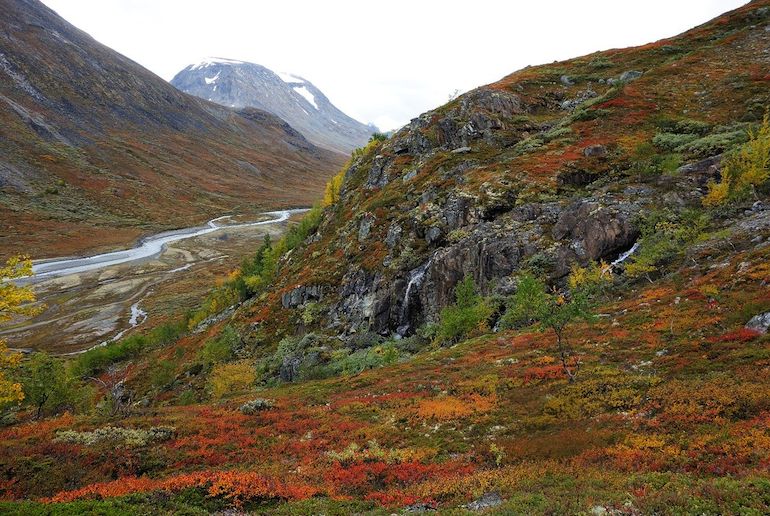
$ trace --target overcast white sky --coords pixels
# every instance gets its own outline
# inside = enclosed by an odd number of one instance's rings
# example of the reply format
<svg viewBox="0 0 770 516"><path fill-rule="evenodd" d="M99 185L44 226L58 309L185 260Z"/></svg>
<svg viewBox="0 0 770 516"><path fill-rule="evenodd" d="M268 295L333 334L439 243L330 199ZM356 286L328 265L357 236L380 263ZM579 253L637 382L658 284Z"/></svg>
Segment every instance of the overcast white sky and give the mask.
<svg viewBox="0 0 770 516"><path fill-rule="evenodd" d="M384 0L372 2L329 0L42 0L62 16L100 41L168 80L187 65L210 55L254 62L277 71L293 72L315 83L341 110L363 122L373 122L385 130L396 128L421 113L442 104L455 89L462 91L496 80L522 67L574 57L600 50L641 44L677 34L743 4L746 0L506 0Z"/></svg>

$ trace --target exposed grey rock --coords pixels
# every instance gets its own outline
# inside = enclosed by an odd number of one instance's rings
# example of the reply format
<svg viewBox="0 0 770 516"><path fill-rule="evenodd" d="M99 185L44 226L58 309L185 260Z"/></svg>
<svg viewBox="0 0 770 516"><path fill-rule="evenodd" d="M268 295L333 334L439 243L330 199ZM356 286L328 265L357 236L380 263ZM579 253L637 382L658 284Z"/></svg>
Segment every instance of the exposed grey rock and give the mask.
<svg viewBox="0 0 770 516"><path fill-rule="evenodd" d="M464 146L452 150L451 153L456 154L462 154L471 152L471 147L465 146Z"/></svg>
<svg viewBox="0 0 770 516"><path fill-rule="evenodd" d="M381 275L370 273L360 269L353 269L344 276L339 291L340 301L332 307L333 318L337 321L345 321L348 330L355 330L359 328L369 328L373 331L379 332L388 327L391 318L390 309L390 296L394 286L391 282L385 281Z"/></svg>
<svg viewBox="0 0 770 516"><path fill-rule="evenodd" d="M359 241L363 241L368 238L372 227L375 221L374 215L367 213L362 218L359 224L358 239Z"/></svg>
<svg viewBox="0 0 770 516"><path fill-rule="evenodd" d="M328 355L329 351L327 347L321 345L318 336L310 332L304 336L298 341L291 346L283 357L282 362L279 368L279 377L286 382L291 382L299 379L302 371L308 368L316 366L328 360Z"/></svg>
<svg viewBox="0 0 770 516"><path fill-rule="evenodd" d="M525 110L518 96L510 92L481 87L462 96L454 107L445 114L435 125L438 145L448 149L459 149L470 146L471 141L482 139L490 143L495 141L497 131L508 128L508 122L514 115L523 114Z"/></svg>
<svg viewBox="0 0 770 516"><path fill-rule="evenodd" d="M235 310L235 306L231 306L219 313L214 315L210 316L202 321L197 325L193 331L194 334L198 334L204 331L213 325L229 318L232 316Z"/></svg>
<svg viewBox="0 0 770 516"><path fill-rule="evenodd" d="M598 144L596 145L592 145L587 147L583 149L584 156L589 157L602 157L607 155L607 148L603 145Z"/></svg>
<svg viewBox="0 0 770 516"><path fill-rule="evenodd" d="M396 223L393 223L389 228L386 237L385 242L389 249L393 249L399 241L401 237L402 233L402 227Z"/></svg>
<svg viewBox="0 0 770 516"><path fill-rule="evenodd" d="M317 301L322 299L324 294L324 287L321 285L312 285L308 286L299 286L286 293L283 294L281 299L283 308L294 308L304 304L311 300Z"/></svg>
<svg viewBox="0 0 770 516"><path fill-rule="evenodd" d="M300 370L302 363L302 357L293 355L284 357L281 365L279 369L279 376L282 381L287 382L291 382L299 377Z"/></svg>
<svg viewBox="0 0 770 516"><path fill-rule="evenodd" d="M717 155L692 163L681 166L677 171L679 175L688 177L697 183L701 187L705 186L710 181L719 177L721 168L722 155Z"/></svg>
<svg viewBox="0 0 770 516"><path fill-rule="evenodd" d="M426 502L419 502L408 506L404 508L404 512L411 512L418 513L429 512L433 512L436 510L436 506L434 504Z"/></svg>
<svg viewBox="0 0 770 516"><path fill-rule="evenodd" d="M389 142L391 149L397 154L407 154L415 156L425 153L433 148L433 144L422 134L421 129L428 127L430 123L430 119L424 116L422 116L411 120L409 124L403 129L394 135Z"/></svg>
<svg viewBox="0 0 770 516"><path fill-rule="evenodd" d="M387 163L385 159L379 156L375 157L374 161L369 171L365 186L368 189L381 188L388 183L388 176L386 170Z"/></svg>
<svg viewBox="0 0 770 516"><path fill-rule="evenodd" d="M431 186L420 195L420 202L424 204L432 201L436 198L438 193L435 187Z"/></svg>
<svg viewBox="0 0 770 516"><path fill-rule="evenodd" d="M485 494L480 498L468 504L467 508L472 511L480 511L484 510L501 505L503 501L499 494L495 492L490 492Z"/></svg>
<svg viewBox="0 0 770 516"><path fill-rule="evenodd" d="M622 202L604 205L594 201L581 200L575 203L562 213L552 232L553 238L558 241L567 238L580 241L585 249L588 257L593 260L610 257L622 250L630 248L639 236L639 229L631 222L640 208L631 204Z"/></svg>
<svg viewBox="0 0 770 516"><path fill-rule="evenodd" d="M456 229L477 221L472 212L472 207L475 199L465 196L452 195L445 204L441 213L441 217L449 230ZM428 243L432 243L441 237L440 231L432 236L428 234L435 228L431 228L426 235L426 239Z"/></svg>
<svg viewBox="0 0 770 516"><path fill-rule="evenodd" d="M642 76L642 72L634 70L630 70L622 73L619 78L619 82L627 82L632 81Z"/></svg>
<svg viewBox="0 0 770 516"><path fill-rule="evenodd" d="M572 111L588 100L597 96L598 94L590 88L580 92L573 98L567 99L563 101L559 104L561 109L568 111Z"/></svg>
<svg viewBox="0 0 770 516"><path fill-rule="evenodd" d="M425 241L429 244L434 244L439 241L443 236L442 229L436 226L432 226L426 231L425 236Z"/></svg>
<svg viewBox="0 0 770 516"><path fill-rule="evenodd" d="M262 411L269 410L274 407L274 401L269 399L261 398L257 398L246 402L240 406L240 410L243 414L248 415L252 415Z"/></svg>
<svg viewBox="0 0 770 516"><path fill-rule="evenodd" d="M753 317L745 326L748 329L756 331L762 334L766 334L770 328L770 312L764 312L766 313L759 314Z"/></svg>

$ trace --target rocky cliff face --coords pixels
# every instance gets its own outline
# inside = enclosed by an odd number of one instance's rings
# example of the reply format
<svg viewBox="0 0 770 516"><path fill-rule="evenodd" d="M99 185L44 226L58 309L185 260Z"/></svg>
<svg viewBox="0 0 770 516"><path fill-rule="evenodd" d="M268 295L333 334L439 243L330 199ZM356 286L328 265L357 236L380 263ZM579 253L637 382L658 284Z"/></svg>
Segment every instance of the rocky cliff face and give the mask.
<svg viewBox="0 0 770 516"><path fill-rule="evenodd" d="M219 58L210 58L198 63L187 66L172 79L171 84L185 92L222 105L237 108L254 107L274 114L287 122L315 144L347 155L354 149L365 145L371 134L376 128L362 124L348 116L335 107L321 91L306 79L286 73L277 74L258 64Z"/></svg>
<svg viewBox="0 0 770 516"><path fill-rule="evenodd" d="M498 82L478 89L415 119L386 142L371 147L348 166L339 204L327 210L323 224L303 249L287 258L276 293L244 316L281 335L306 326L296 322L308 302L323 306L316 331L346 336L362 332L409 335L425 322L436 320L439 310L451 303L456 282L469 275L486 295L510 294L515 287L512 276L523 268L534 269L555 282L563 281L573 265L599 260L616 263L617 272L622 273L622 261L635 251L645 216L655 212L677 213L700 209L708 181L719 176L720 155L745 138L745 128L758 121L769 104L770 11L765 2L755 2L745 8L675 38L637 48L599 53L565 62L522 70ZM736 231L738 220L726 218L717 223ZM273 316L265 317L264 303L271 304Z"/></svg>
<svg viewBox="0 0 770 516"><path fill-rule="evenodd" d="M2 0L0 4L0 187L0 256L26 251L37 257L76 253L98 244L125 245L144 232L172 226L187 226L232 209L308 205L319 196L327 179L341 163L339 155L314 146L281 119L260 110L236 111L186 95L135 63L90 38L36 0Z"/></svg>

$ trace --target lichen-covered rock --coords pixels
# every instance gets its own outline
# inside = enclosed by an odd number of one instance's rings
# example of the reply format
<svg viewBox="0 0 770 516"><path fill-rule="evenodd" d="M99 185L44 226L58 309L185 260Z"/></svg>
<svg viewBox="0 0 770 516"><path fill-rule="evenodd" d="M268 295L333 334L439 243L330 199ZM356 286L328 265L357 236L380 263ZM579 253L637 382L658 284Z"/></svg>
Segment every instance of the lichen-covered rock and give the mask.
<svg viewBox="0 0 770 516"><path fill-rule="evenodd" d="M393 223L389 228L386 236L385 243L389 249L393 249L400 240L402 235L403 229L399 224Z"/></svg>
<svg viewBox="0 0 770 516"><path fill-rule="evenodd" d="M363 241L368 238L369 234L374 223L376 219L373 214L367 213L361 218L360 224L359 222L358 239L359 241Z"/></svg>
<svg viewBox="0 0 770 516"><path fill-rule="evenodd" d="M495 492L490 492L483 495L483 496L467 505L467 508L472 511L482 511L494 507L501 505L503 501L499 494Z"/></svg>
<svg viewBox="0 0 770 516"><path fill-rule="evenodd" d="M756 331L762 334L766 334L770 328L770 312L764 312L766 313L759 314L755 316L744 326L748 329Z"/></svg>
<svg viewBox="0 0 770 516"><path fill-rule="evenodd" d="M274 408L274 401L269 399L261 398L257 398L246 402L240 406L239 410L246 415L253 415L259 412L267 410Z"/></svg>
<svg viewBox="0 0 770 516"><path fill-rule="evenodd" d="M622 73L619 77L619 81L624 82L629 82L634 80L642 76L643 74L642 72L635 70L630 70Z"/></svg>
<svg viewBox="0 0 770 516"><path fill-rule="evenodd" d="M323 299L325 287L321 285L309 285L307 286L299 286L283 294L281 298L282 306L285 308L293 308L304 304L310 301L318 301Z"/></svg>

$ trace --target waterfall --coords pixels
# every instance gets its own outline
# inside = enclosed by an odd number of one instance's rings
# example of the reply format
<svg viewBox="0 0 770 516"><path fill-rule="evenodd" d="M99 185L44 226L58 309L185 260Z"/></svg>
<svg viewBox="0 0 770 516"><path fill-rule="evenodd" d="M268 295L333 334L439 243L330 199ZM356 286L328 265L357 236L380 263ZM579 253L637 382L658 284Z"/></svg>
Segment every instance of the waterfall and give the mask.
<svg viewBox="0 0 770 516"><path fill-rule="evenodd" d="M615 260L610 263L613 268L622 263L632 255L637 250L640 244L637 240L630 249L623 253Z"/></svg>
<svg viewBox="0 0 770 516"><path fill-rule="evenodd" d="M401 307L401 310L399 318L399 326L397 331L401 336L408 330L410 326L408 318L409 312L410 301L413 289L419 288L423 281L428 268L430 266L431 260L428 261L410 272L408 281Z"/></svg>

